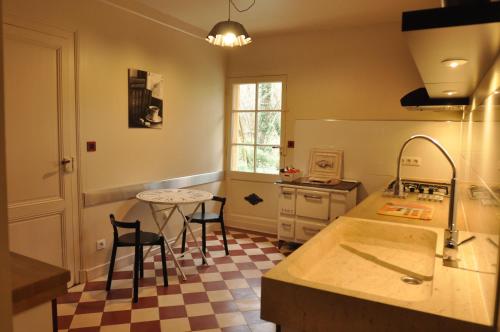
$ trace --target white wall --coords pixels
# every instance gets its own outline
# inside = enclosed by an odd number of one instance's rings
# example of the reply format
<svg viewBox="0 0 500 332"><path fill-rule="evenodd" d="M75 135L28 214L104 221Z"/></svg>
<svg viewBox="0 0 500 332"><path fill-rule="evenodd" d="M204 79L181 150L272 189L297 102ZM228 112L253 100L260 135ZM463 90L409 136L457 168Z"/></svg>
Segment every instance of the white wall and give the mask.
<svg viewBox="0 0 500 332"><path fill-rule="evenodd" d="M344 151L344 178L357 180L362 182L358 193L358 200L362 200L369 194L385 186L396 177L397 158L402 145L406 139L415 134L424 134L432 137L441 143L448 151L457 165L460 159L460 142L461 122L425 121L339 121L317 120L297 120L295 127L295 139L297 140L294 157L294 165L307 173L310 152L312 148L323 147L333 148ZM439 150L427 141L415 140L408 145L403 156L420 157L422 161L421 167L407 166L401 166L401 177L406 178L415 178L449 182L452 176L451 167Z"/></svg>
<svg viewBox="0 0 500 332"><path fill-rule="evenodd" d="M323 119L352 120L355 129L360 120L389 120L408 121L403 127L412 126L415 121L440 120L461 120L460 112L409 112L401 107L399 101L404 94L423 85L405 41L399 23L388 23L373 26L261 36L256 36L254 42L244 48L234 50L229 54L228 77L271 75L287 75L287 107L283 132L286 140L294 140L297 147L303 146L305 139L321 141L322 135L311 130L310 136L297 137L296 127L303 120L319 120ZM231 180L227 183L229 199L228 208L231 221L239 226L271 231L275 230L277 214L277 189L270 183ZM290 149L284 148L283 165L302 165L308 158L294 156L300 148ZM367 181L366 188L362 188L361 199L390 179L388 175L378 176L378 181L370 181L360 175L356 177ZM249 204L242 198L253 192L262 197L264 202L255 206ZM380 171L381 166L378 160L372 160L363 164L364 170ZM383 142L400 141L402 136L384 132L387 136ZM393 152L383 152L379 160L390 160L395 165ZM357 141L361 143L362 133ZM388 169L384 169L383 174L387 174Z"/></svg>
<svg viewBox="0 0 500 332"><path fill-rule="evenodd" d="M96 190L223 170L225 55L221 49L213 47L200 38L196 38L96 0L76 1L52 0L43 1L31 0L20 1L6 0L5 11L8 16L47 25L75 33L78 71L77 86L79 117L79 133L81 184L81 192L91 192ZM136 201L124 201L83 210L81 222L81 245L84 270L91 271L109 260L112 230L107 216L113 212L119 218L128 217L148 219L150 215L148 210L141 208L141 213L130 212L138 205ZM133 68L151 71L164 75L164 124L161 130L128 128L127 68ZM108 250L96 252L95 241L102 238L108 239ZM97 141L97 152L86 153L86 141ZM214 192L220 191L220 182L207 187Z"/></svg>
<svg viewBox="0 0 500 332"><path fill-rule="evenodd" d="M473 104L482 106L471 112L465 112L464 116L461 139L461 160L463 166L459 177L461 182L458 206L469 229L473 231L487 234L490 239L496 243L500 243L500 149L498 145L500 141L500 99L491 92L500 89L500 83L498 79L500 72L500 55L483 80L473 96ZM484 302L491 319L499 315L500 311L498 302L499 290L498 284L499 280L498 265L500 253L494 246L488 246L486 250L476 253L477 266L484 271L494 271L497 275L479 274L482 283ZM485 204L480 200L470 199L469 190L471 185L481 187L489 192L495 204ZM497 331L500 327L497 321Z"/></svg>
<svg viewBox="0 0 500 332"><path fill-rule="evenodd" d="M288 108L286 116L286 140L293 139L295 119L403 120L460 120L461 113L435 112L406 112L400 105L399 100L404 94L423 85L402 33L400 23L387 23L373 26L286 34L255 38L255 42L244 48L235 50L229 55L228 72L229 77L282 74L287 75ZM293 150L289 149L286 161L293 162Z"/></svg>

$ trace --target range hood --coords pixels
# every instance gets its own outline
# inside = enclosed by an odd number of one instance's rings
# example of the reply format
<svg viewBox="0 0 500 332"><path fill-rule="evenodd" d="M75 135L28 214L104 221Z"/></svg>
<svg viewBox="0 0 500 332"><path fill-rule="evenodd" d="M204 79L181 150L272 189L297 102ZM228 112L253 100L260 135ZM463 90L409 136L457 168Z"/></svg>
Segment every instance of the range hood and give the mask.
<svg viewBox="0 0 500 332"><path fill-rule="evenodd" d="M461 111L466 109L475 90L481 80L498 56L500 49L500 1L476 0L449 0L443 2L443 6L453 4L446 7L406 12L402 15L402 30L425 87L413 91L401 98L401 105L411 110L424 110L447 111L452 110ZM462 61L461 65L455 66L446 65L451 61Z"/></svg>
<svg viewBox="0 0 500 332"><path fill-rule="evenodd" d="M449 98L431 98L428 94L426 88L422 87L412 91L402 97L400 101L402 106L409 110L414 111L422 111L426 110L431 111L465 111L470 103L469 97Z"/></svg>

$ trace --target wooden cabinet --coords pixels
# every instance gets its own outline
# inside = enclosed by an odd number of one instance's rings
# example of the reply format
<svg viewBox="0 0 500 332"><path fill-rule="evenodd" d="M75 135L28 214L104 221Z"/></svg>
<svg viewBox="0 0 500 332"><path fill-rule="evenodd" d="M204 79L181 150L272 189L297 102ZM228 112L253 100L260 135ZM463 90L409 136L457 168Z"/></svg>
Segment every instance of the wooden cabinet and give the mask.
<svg viewBox="0 0 500 332"><path fill-rule="evenodd" d="M280 187L279 200L278 230L277 231L279 240L302 243L311 238L324 228L331 222L348 211L356 205L357 189L358 182L351 182L343 181L340 185L330 186L320 185L316 186L287 183L277 183Z"/></svg>

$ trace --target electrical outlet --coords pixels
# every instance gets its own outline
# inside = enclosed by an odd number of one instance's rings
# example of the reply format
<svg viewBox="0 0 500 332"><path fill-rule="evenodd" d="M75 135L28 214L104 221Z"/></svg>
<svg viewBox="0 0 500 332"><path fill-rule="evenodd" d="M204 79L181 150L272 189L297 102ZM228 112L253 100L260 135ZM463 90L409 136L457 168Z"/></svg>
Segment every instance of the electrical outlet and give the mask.
<svg viewBox="0 0 500 332"><path fill-rule="evenodd" d="M106 241L105 239L101 239L96 242L96 248L97 250L101 250L105 248L106 246Z"/></svg>
<svg viewBox="0 0 500 332"><path fill-rule="evenodd" d="M407 156L403 156L401 159L401 165L404 166L409 166L420 167L422 164L422 158L420 157Z"/></svg>

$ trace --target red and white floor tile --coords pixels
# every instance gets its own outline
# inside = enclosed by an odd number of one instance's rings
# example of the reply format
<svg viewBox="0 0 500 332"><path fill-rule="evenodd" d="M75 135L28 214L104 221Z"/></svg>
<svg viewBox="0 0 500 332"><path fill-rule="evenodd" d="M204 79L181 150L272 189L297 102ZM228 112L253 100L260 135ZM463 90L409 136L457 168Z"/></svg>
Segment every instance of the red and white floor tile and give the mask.
<svg viewBox="0 0 500 332"><path fill-rule="evenodd" d="M202 265L199 253L186 254L181 263L187 276L186 282L177 276L173 263L167 256L169 287L163 287L160 255L147 258L144 265L145 274L140 283L138 303L132 303L132 267L127 267L114 273L111 292L105 290L105 277L71 288L68 294L58 298L58 321L60 331L103 332L139 331L146 332L166 331L171 332L193 331L264 332L275 331L275 325L260 319L260 291L262 274L280 262L284 256L278 251L276 238L260 234L253 234L229 229L228 236L230 256L225 256L220 231L207 235L207 244L209 265Z"/></svg>

